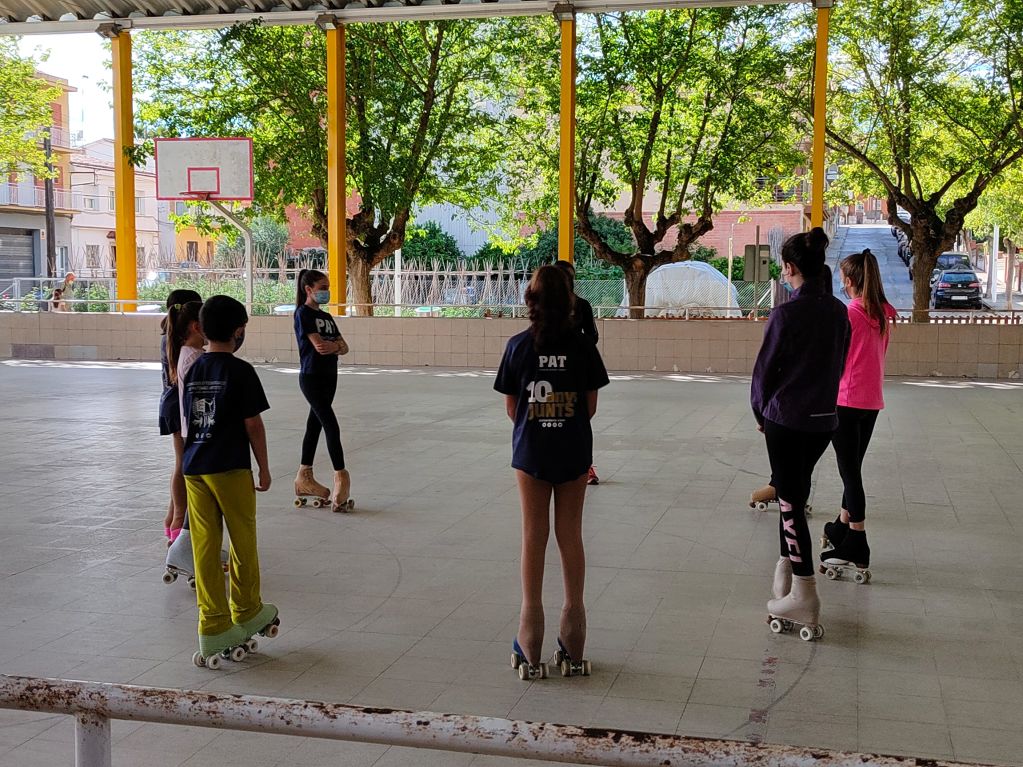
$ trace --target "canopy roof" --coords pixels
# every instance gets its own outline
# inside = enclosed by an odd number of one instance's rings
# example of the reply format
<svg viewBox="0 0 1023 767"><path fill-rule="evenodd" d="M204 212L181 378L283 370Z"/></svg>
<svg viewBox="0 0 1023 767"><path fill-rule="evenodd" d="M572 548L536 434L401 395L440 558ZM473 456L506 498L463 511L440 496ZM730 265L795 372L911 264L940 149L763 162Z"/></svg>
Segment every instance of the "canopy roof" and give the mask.
<svg viewBox="0 0 1023 767"><path fill-rule="evenodd" d="M808 0L576 0L571 4L552 0L361 0L357 2L346 0L0 0L0 34L50 34L66 32L97 32L102 25L116 24L120 28L157 29L218 28L257 18L274 25L311 24L324 14L345 22L371 22L536 15L565 12L593 13L624 10L640 10L696 7L799 3Z"/></svg>

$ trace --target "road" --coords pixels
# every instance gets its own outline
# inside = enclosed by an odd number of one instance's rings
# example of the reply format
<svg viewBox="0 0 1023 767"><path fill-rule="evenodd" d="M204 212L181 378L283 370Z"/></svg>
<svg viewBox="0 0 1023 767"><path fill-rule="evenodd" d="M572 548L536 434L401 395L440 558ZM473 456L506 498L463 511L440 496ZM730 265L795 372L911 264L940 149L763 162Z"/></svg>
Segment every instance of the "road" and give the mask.
<svg viewBox="0 0 1023 767"><path fill-rule="evenodd" d="M829 263L835 276L834 281L835 295L847 300L841 293L841 285L838 267L838 262L847 255L860 252L867 248L878 258L885 292L889 302L898 309L911 309L913 304L913 285L908 276L908 271L898 255L896 239L892 236L889 225L854 225L840 228L836 244L829 254Z"/></svg>

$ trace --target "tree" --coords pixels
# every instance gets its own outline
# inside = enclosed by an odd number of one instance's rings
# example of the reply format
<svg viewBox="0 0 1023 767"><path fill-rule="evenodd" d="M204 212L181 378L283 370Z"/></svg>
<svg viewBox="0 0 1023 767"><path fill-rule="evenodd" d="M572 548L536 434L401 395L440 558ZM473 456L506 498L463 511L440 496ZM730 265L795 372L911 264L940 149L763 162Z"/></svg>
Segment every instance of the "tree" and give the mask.
<svg viewBox="0 0 1023 767"><path fill-rule="evenodd" d="M769 199L775 183L791 177L802 156L797 151L798 139L782 94L786 76L786 57L778 42L789 24L785 12L771 6L604 14L580 27L578 100L576 217L578 234L592 247L595 256L623 269L632 307L644 306L647 277L657 267L690 258L690 248L713 227L713 215L727 199ZM549 189L556 190L557 143L534 140L555 124L552 115L558 110L555 31L537 26L547 37L537 46L535 34L520 54L530 65L520 67L518 137L526 151L516 158L518 190L543 217L556 208L553 193L531 196L528 186L540 167ZM633 248L618 249L589 223L595 204L612 207L621 199L625 204L624 222L636 243Z"/></svg>
<svg viewBox="0 0 1023 767"><path fill-rule="evenodd" d="M445 21L355 25L348 28L347 65L347 163L350 190L358 207L347 219L347 258L353 301L365 312L372 303L370 270L403 245L413 206L447 202L471 209L494 191L494 118L479 105L493 83L500 80L489 50L498 25L491 22ZM327 245L325 45L320 31L306 27L268 27L249 22L217 33L161 33L138 36L138 89L148 95L137 110L141 125L147 132L168 135L250 135L254 139L256 200L262 210L279 215L288 204L298 205L311 218L314 234Z"/></svg>
<svg viewBox="0 0 1023 767"><path fill-rule="evenodd" d="M973 230L989 236L997 225L1004 236L1016 244L1023 243L1023 164L1018 163L1008 169L988 188L980 199L977 208L968 215L966 223Z"/></svg>
<svg viewBox="0 0 1023 767"><path fill-rule="evenodd" d="M288 245L289 233L286 225L268 215L257 215L249 224L252 233L253 261L256 268L277 268L283 270L285 263L283 256ZM240 266L244 257L244 242L239 231L226 222L220 222L216 254L218 264L230 267Z"/></svg>
<svg viewBox="0 0 1023 767"><path fill-rule="evenodd" d="M32 59L19 56L16 38L0 35L0 104L4 104L0 112L0 178L27 171L39 178L49 177L53 173L48 168L40 137L53 122L51 103L60 99L61 90L36 77L36 64Z"/></svg>
<svg viewBox="0 0 1023 767"><path fill-rule="evenodd" d="M428 221L420 227L413 228L407 233L402 250L403 259L408 262L413 261L423 265L429 265L433 263L442 264L446 266L456 264L465 258L455 238L441 228L436 222Z"/></svg>
<svg viewBox="0 0 1023 767"><path fill-rule="evenodd" d="M888 199L889 223L908 233L914 260L914 319L926 321L930 295L929 277L939 254L953 247L968 214L976 208L984 192L1023 155L1023 1L957 0L847 0L835 6L832 27L832 76L827 135L831 148L863 165L873 176L877 190ZM896 217L897 205L911 214L908 224Z"/></svg>

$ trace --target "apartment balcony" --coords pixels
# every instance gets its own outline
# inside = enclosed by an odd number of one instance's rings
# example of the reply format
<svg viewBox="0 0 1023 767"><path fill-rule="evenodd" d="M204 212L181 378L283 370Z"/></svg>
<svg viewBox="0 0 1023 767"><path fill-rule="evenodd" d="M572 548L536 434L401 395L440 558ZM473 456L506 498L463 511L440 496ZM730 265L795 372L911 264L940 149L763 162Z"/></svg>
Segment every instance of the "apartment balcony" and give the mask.
<svg viewBox="0 0 1023 767"><path fill-rule="evenodd" d="M0 207L23 209L26 212L45 212L45 193L43 188L30 184L17 184L7 183L0 185ZM83 209L82 194L63 189L54 189L54 209L59 212L75 213Z"/></svg>

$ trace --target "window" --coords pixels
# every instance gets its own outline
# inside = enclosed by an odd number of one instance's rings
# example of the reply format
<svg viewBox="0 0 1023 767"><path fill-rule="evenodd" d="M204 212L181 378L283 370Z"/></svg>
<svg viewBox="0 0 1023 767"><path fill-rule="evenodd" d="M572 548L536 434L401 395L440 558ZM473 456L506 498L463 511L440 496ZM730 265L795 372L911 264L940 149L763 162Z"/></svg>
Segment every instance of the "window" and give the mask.
<svg viewBox="0 0 1023 767"><path fill-rule="evenodd" d="M86 244L86 264L88 268L99 268L99 246L94 244Z"/></svg>
<svg viewBox="0 0 1023 767"><path fill-rule="evenodd" d="M108 189L108 207L111 212L114 212L116 209L116 202L115 191L112 189Z"/></svg>
<svg viewBox="0 0 1023 767"><path fill-rule="evenodd" d="M93 211L98 210L98 198L93 196L87 196L83 198L83 205L85 210Z"/></svg>
<svg viewBox="0 0 1023 767"><path fill-rule="evenodd" d="M187 203L183 201L177 201L175 204L175 215L179 216L183 216L187 214Z"/></svg>
<svg viewBox="0 0 1023 767"><path fill-rule="evenodd" d="M186 260L196 262L198 257L198 241L188 241L186 244Z"/></svg>
<svg viewBox="0 0 1023 767"><path fill-rule="evenodd" d="M138 264L145 263L146 253L145 247L141 246L137 246L136 251L136 259Z"/></svg>
<svg viewBox="0 0 1023 767"><path fill-rule="evenodd" d="M68 246L57 246L56 251L56 266L58 274L65 274L69 268L69 250Z"/></svg>
<svg viewBox="0 0 1023 767"><path fill-rule="evenodd" d="M145 215L145 199L141 197L135 197L135 211L137 215Z"/></svg>

